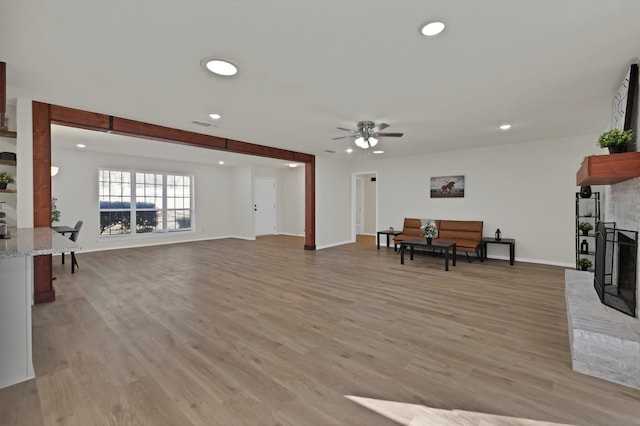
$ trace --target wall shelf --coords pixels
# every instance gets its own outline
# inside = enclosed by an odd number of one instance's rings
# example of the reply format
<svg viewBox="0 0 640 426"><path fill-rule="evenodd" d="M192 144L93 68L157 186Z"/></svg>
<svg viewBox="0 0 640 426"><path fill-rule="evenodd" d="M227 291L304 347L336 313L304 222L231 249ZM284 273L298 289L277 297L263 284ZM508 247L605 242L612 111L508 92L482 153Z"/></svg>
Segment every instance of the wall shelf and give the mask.
<svg viewBox="0 0 640 426"><path fill-rule="evenodd" d="M0 136L3 137L13 138L17 138L17 132L10 131L6 130L0 130Z"/></svg>
<svg viewBox="0 0 640 426"><path fill-rule="evenodd" d="M17 191L13 190L5 189L0 189L0 193L14 193Z"/></svg>
<svg viewBox="0 0 640 426"><path fill-rule="evenodd" d="M610 185L634 178L640 177L640 152L629 152L613 154L586 157L576 175L576 182L577 186L593 185Z"/></svg>
<svg viewBox="0 0 640 426"><path fill-rule="evenodd" d="M6 160L0 159L0 165L17 166L17 162L12 160Z"/></svg>

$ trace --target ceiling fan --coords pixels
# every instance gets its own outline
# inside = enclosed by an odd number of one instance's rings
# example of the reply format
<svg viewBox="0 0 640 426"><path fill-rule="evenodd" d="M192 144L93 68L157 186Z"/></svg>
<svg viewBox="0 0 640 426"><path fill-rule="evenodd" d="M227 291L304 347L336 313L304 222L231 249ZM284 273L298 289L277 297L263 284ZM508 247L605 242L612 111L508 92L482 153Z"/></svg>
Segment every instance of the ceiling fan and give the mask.
<svg viewBox="0 0 640 426"><path fill-rule="evenodd" d="M349 138L354 138L357 146L361 148L366 149L374 147L378 142L378 137L402 137L404 133L381 133L381 131L389 127L389 124L381 123L377 125L372 121L361 121L357 123L357 130L350 129L339 127L337 129L353 133L349 135L333 138L333 140Z"/></svg>

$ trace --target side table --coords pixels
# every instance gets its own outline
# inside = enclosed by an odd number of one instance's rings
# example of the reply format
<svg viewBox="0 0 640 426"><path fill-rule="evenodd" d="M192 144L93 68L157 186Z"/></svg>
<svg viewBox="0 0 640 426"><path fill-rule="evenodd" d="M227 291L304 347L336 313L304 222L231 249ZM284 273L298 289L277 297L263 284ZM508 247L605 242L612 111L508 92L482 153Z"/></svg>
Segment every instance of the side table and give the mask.
<svg viewBox="0 0 640 426"><path fill-rule="evenodd" d="M378 231L377 234L377 249L380 249L380 236L381 234L386 235L386 246L390 248L390 236L393 235L393 236L397 235L402 234L402 231L396 230L391 230L387 229L387 230ZM396 250L396 245L394 242L394 250Z"/></svg>
<svg viewBox="0 0 640 426"><path fill-rule="evenodd" d="M515 239L507 238L501 238L499 241L494 238L488 237L483 237L481 241L482 253L483 259L487 260L487 244L508 244L509 246L510 265L514 265L515 253Z"/></svg>

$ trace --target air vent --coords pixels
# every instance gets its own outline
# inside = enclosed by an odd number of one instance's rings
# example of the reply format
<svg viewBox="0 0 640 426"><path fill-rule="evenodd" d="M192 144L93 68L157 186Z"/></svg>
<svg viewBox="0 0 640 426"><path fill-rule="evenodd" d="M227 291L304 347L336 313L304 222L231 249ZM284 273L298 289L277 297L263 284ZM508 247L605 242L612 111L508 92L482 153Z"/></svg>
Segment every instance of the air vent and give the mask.
<svg viewBox="0 0 640 426"><path fill-rule="evenodd" d="M326 149L328 150L323 151L325 152L334 154L335 152L336 154L336 151L330 150Z"/></svg>
<svg viewBox="0 0 640 426"><path fill-rule="evenodd" d="M210 127L212 126L217 127L217 125L211 123L195 120L190 123L205 127Z"/></svg>

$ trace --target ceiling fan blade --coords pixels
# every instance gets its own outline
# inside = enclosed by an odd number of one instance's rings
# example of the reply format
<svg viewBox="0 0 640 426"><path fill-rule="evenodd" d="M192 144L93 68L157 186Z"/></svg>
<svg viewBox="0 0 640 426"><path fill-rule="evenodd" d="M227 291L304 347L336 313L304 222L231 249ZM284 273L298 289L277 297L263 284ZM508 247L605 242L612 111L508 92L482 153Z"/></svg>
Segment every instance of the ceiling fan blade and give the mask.
<svg viewBox="0 0 640 426"><path fill-rule="evenodd" d="M331 138L334 140L349 138L355 138L359 136L358 134L353 134L355 135L350 135L338 137Z"/></svg>
<svg viewBox="0 0 640 426"><path fill-rule="evenodd" d="M338 127L337 128L337 129L346 131L354 133L359 133L359 131L346 128Z"/></svg>
<svg viewBox="0 0 640 426"><path fill-rule="evenodd" d="M397 133L390 132L386 133L378 133L374 136L387 137L402 137L403 135L403 133Z"/></svg>
<svg viewBox="0 0 640 426"><path fill-rule="evenodd" d="M390 127L390 125L385 123L381 123L377 125L370 130L370 133L378 133L379 131L384 129Z"/></svg>

